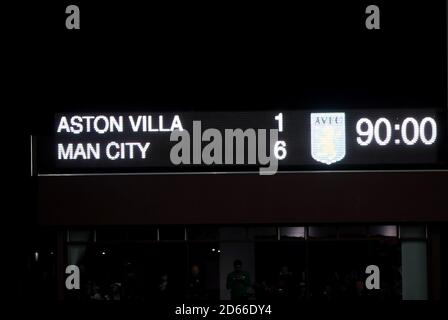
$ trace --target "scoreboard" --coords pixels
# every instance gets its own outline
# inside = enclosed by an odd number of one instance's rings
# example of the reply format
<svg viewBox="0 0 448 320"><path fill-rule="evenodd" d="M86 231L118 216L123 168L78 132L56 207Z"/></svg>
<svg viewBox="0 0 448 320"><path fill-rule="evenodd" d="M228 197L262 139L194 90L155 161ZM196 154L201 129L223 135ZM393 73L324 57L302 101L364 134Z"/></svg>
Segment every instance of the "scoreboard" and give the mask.
<svg viewBox="0 0 448 320"><path fill-rule="evenodd" d="M199 112L187 111L178 112L68 113L55 115L54 134L36 138L36 154L37 174L152 173L219 173L250 172L262 174L273 174L277 172L359 170L434 170L447 168L447 148L446 111L428 108L414 109L352 109L272 110L224 112L220 111Z"/></svg>

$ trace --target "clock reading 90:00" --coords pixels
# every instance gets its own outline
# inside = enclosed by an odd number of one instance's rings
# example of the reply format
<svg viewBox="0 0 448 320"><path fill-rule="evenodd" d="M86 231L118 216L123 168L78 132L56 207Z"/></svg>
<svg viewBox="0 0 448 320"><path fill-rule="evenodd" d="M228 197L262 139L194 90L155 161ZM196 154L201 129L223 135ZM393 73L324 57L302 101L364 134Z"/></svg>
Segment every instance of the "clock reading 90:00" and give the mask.
<svg viewBox="0 0 448 320"><path fill-rule="evenodd" d="M400 123L391 123L391 121L386 118L380 118L375 121L373 121L367 118L361 118L356 124L356 131L358 135L357 142L360 146L368 146L374 141L380 146L386 146L392 143L396 145L404 144L410 146L420 143L427 145L431 145L437 140L437 123L432 117L426 117L419 121L415 118L409 116Z"/></svg>

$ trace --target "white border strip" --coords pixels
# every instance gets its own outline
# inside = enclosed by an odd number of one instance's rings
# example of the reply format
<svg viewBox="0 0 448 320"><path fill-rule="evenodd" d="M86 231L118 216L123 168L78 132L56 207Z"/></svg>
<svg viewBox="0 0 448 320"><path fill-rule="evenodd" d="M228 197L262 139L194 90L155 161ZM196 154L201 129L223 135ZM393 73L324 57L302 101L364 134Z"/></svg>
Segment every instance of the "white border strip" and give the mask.
<svg viewBox="0 0 448 320"><path fill-rule="evenodd" d="M33 139L33 135L30 135L30 176L33 177L34 175L34 165L33 167L34 159L34 153L33 146L34 142Z"/></svg>

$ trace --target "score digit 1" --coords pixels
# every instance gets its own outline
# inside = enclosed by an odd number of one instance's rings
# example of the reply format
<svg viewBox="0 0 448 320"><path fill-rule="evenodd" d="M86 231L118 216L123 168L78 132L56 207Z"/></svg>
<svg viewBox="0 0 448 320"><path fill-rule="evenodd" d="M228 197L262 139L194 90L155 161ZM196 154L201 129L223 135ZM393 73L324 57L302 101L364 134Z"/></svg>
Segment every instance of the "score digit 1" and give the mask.
<svg viewBox="0 0 448 320"><path fill-rule="evenodd" d="M283 132L283 115L284 114L280 113L278 115L273 118L278 121L278 130L279 132Z"/></svg>
<svg viewBox="0 0 448 320"><path fill-rule="evenodd" d="M273 152L276 158L276 159L281 160L285 159L287 155L286 145L286 141L280 140L275 143ZM278 121L278 132L283 132L283 115L284 114L280 113L273 118L277 121Z"/></svg>

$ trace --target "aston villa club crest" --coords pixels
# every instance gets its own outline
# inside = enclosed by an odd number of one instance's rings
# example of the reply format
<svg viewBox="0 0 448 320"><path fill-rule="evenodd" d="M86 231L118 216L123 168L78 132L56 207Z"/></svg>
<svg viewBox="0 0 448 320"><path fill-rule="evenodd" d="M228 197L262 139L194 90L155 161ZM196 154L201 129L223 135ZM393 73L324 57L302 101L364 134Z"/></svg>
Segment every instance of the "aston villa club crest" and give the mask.
<svg viewBox="0 0 448 320"><path fill-rule="evenodd" d="M329 165L341 160L345 157L346 151L345 124L345 113L311 113L311 156L317 161Z"/></svg>

